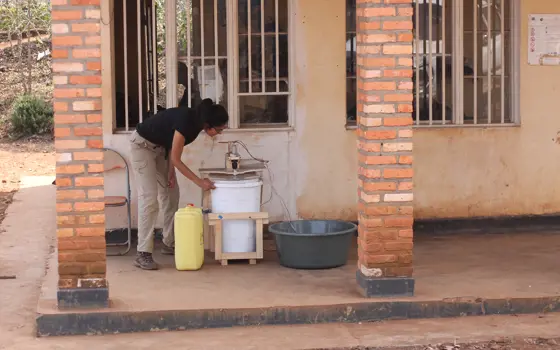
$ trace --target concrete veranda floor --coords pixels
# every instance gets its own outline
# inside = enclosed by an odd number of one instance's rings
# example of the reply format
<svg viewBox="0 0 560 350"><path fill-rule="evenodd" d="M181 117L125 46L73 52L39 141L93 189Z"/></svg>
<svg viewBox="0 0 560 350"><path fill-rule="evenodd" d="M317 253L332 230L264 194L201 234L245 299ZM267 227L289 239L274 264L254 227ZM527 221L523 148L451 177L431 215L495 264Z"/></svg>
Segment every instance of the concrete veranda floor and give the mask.
<svg viewBox="0 0 560 350"><path fill-rule="evenodd" d="M129 256L108 258L108 278L113 311L136 311L223 309L233 309L331 305L359 303L366 301L358 292L355 280L356 261L352 260L343 268L319 271L288 270L277 263L274 252L268 252L264 261L252 266L243 261L222 267L208 255L203 269L195 272L179 272L174 269L173 258L156 254L155 259L163 265L160 271L142 271L132 266L134 251ZM476 299L525 298L560 296L560 272L558 268L560 245L560 235L552 233L527 233L521 234L467 235L420 237L415 241L414 258L416 288L414 297L397 299L427 301L454 298ZM53 257L40 307L41 312L50 313L55 312L56 256Z"/></svg>
<svg viewBox="0 0 560 350"><path fill-rule="evenodd" d="M513 316L495 316L443 319L410 320L356 324L339 324L257 327L171 332L101 336L90 337L86 336L68 337L35 338L35 321L37 301L45 270L56 271L55 266L48 266L46 261L56 255L53 251L55 218L54 201L55 193L51 178L28 179L23 180L22 189L17 194L2 227L6 232L0 233L0 271L4 274L15 274L17 279L0 281L0 349L116 349L260 349L269 350L345 348L355 346L381 347L436 344L446 342L476 342L502 338L557 337L560 324L560 314ZM552 283L556 282L554 256L549 255L550 263L530 272L532 264L523 268L523 280L540 280L542 274ZM127 267L131 257L121 259L122 266ZM534 245L529 243L524 249L529 253ZM441 257L443 261L453 257L447 254ZM135 288L133 294L142 294L142 290ZM540 255L535 251L521 256ZM505 250L498 250L497 255L502 256ZM439 244L440 239L433 239L433 244ZM162 297L155 296L156 303ZM544 244L551 241L540 241Z"/></svg>

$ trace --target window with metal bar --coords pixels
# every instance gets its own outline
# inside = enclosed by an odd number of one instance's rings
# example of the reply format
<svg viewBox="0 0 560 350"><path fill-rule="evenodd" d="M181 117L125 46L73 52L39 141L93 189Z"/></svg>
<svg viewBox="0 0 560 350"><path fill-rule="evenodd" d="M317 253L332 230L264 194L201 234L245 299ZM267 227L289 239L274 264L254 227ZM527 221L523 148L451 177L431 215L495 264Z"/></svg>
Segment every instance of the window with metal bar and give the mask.
<svg viewBox="0 0 560 350"><path fill-rule="evenodd" d="M158 85L157 42L157 29L156 25L157 5L154 0L127 0L114 2L114 28L115 52L114 56L115 70L115 109L114 128L118 130L130 131L134 129L137 124L158 111L161 107L158 103L159 92Z"/></svg>
<svg viewBox="0 0 560 350"><path fill-rule="evenodd" d="M239 80L237 94L240 127L257 127L263 124L276 125L288 125L289 98L290 94L289 83L289 49L288 40L289 24L288 0L238 0L237 5L238 20L237 27L238 73Z"/></svg>
<svg viewBox="0 0 560 350"><path fill-rule="evenodd" d="M357 88L356 71L356 0L346 0L346 81L346 119L348 124L356 123Z"/></svg>
<svg viewBox="0 0 560 350"><path fill-rule="evenodd" d="M289 23L288 0L178 0L176 13L178 65L177 83L179 104L194 107L204 98L210 98L228 108L232 119L231 127L255 127L288 126L290 94L289 81L289 48L288 41Z"/></svg>
<svg viewBox="0 0 560 350"><path fill-rule="evenodd" d="M413 117L416 125L436 126L441 125L504 125L513 124L518 121L514 98L516 87L516 30L517 22L513 13L518 13L519 0L413 0L414 11L413 78L414 82ZM347 0L347 35L346 44L347 66L347 120L349 124L356 122L350 111L355 109L355 0Z"/></svg>
<svg viewBox="0 0 560 350"><path fill-rule="evenodd" d="M177 2L177 49L178 63L177 86L180 106L196 107L203 99L209 98L228 109L228 52L227 17L226 0L183 0Z"/></svg>

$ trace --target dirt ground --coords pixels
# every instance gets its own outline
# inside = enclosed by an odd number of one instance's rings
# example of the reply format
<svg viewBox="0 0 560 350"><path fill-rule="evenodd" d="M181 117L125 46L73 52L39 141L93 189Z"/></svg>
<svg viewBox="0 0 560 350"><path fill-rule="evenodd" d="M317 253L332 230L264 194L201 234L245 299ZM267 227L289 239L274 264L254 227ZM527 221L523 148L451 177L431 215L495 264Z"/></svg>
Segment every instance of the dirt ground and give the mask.
<svg viewBox="0 0 560 350"><path fill-rule="evenodd" d="M17 60L18 54L17 46L13 47L14 42L10 43L0 43L0 187L0 223L2 222L6 208L12 201L14 192L18 189L21 176L48 175L54 175L55 160L52 136L43 136L14 141L10 139L9 124L8 120L13 101L24 92L21 82L23 80L21 63ZM27 50L30 49L34 59L34 64L31 72L32 76L32 93L50 101L52 94L52 79L50 67L50 57L48 56L36 62L37 53L45 51L49 47L48 36L41 36L42 42L35 42L23 45L23 55L27 55Z"/></svg>
<svg viewBox="0 0 560 350"><path fill-rule="evenodd" d="M6 209L12 201L14 193L19 189L21 176L30 176L55 175L55 155L52 137L48 136L43 136L13 141L5 139L0 140L0 225L4 218Z"/></svg>
<svg viewBox="0 0 560 350"><path fill-rule="evenodd" d="M342 349L315 349L318 350L385 350L556 350L560 349L560 339L528 338L523 339L511 338L503 338L505 339L495 340L488 342L479 342L463 344L459 343L452 343L432 345L387 348L379 347L357 347Z"/></svg>

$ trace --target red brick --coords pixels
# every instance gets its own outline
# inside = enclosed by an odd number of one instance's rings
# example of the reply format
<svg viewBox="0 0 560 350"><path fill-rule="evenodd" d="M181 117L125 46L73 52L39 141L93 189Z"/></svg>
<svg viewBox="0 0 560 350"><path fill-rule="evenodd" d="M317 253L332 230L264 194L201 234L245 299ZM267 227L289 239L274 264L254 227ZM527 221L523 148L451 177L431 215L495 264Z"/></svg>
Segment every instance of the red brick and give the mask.
<svg viewBox="0 0 560 350"><path fill-rule="evenodd" d="M377 165L392 164L396 164L397 160L395 156L376 156L372 155L368 156L361 154L360 154L358 158L358 159L361 164L370 165Z"/></svg>
<svg viewBox="0 0 560 350"><path fill-rule="evenodd" d="M84 6L91 5L95 5L100 6L100 0L71 0L71 5Z"/></svg>
<svg viewBox="0 0 560 350"><path fill-rule="evenodd" d="M93 58L97 58L101 57L101 53L100 49L97 48L79 49L76 48L72 50L72 56L73 58L82 59Z"/></svg>
<svg viewBox="0 0 560 350"><path fill-rule="evenodd" d="M80 111L84 112L95 111L100 111L101 109L101 101L97 100L83 100L79 101L75 101L72 103L72 107L74 111Z"/></svg>
<svg viewBox="0 0 560 350"><path fill-rule="evenodd" d="M90 123L101 123L102 121L102 115L100 114L91 114L87 115L87 122Z"/></svg>
<svg viewBox="0 0 560 350"><path fill-rule="evenodd" d="M383 216L394 215L398 213L399 208L394 206L368 206L365 211L366 215L376 216Z"/></svg>
<svg viewBox="0 0 560 350"><path fill-rule="evenodd" d="M60 10L53 9L51 12L51 19L54 21L75 20L82 19L82 11L76 11L72 10L68 11Z"/></svg>
<svg viewBox="0 0 560 350"><path fill-rule="evenodd" d="M413 243L411 242L386 242L385 245L385 249L388 251L412 251L413 247Z"/></svg>
<svg viewBox="0 0 560 350"><path fill-rule="evenodd" d="M368 183L364 183L364 190L368 192L383 191L393 191L397 189L397 184L394 182L366 182Z"/></svg>
<svg viewBox="0 0 560 350"><path fill-rule="evenodd" d="M413 28L413 22L411 21L384 21L382 25L383 30L412 30Z"/></svg>
<svg viewBox="0 0 560 350"><path fill-rule="evenodd" d="M95 33L100 31L100 24L98 23L72 23L71 28L72 32L80 32Z"/></svg>
<svg viewBox="0 0 560 350"><path fill-rule="evenodd" d="M87 62L86 66L87 70L94 71L101 71L101 62Z"/></svg>
<svg viewBox="0 0 560 350"><path fill-rule="evenodd" d="M54 47L72 47L79 46L83 44L83 40L81 36L53 36L52 41L53 48Z"/></svg>
<svg viewBox="0 0 560 350"><path fill-rule="evenodd" d="M91 75L87 76L70 76L70 82L71 84L84 85L102 84L102 79L100 75Z"/></svg>
<svg viewBox="0 0 560 350"><path fill-rule="evenodd" d="M92 263L88 263L87 266L87 270L89 274L100 274L104 275L106 272L106 263L104 262L96 262Z"/></svg>
<svg viewBox="0 0 560 350"><path fill-rule="evenodd" d="M368 140L385 140L392 139L396 138L397 134L397 132L393 130L379 130L363 131L359 130L359 136L364 138Z"/></svg>
<svg viewBox="0 0 560 350"><path fill-rule="evenodd" d="M53 49L51 54L52 56L52 58L68 58L68 50L58 49Z"/></svg>
<svg viewBox="0 0 560 350"><path fill-rule="evenodd" d="M413 76L413 71L410 69L391 69L387 70L383 70L383 76L386 77L401 77L412 78Z"/></svg>
<svg viewBox="0 0 560 350"><path fill-rule="evenodd" d="M403 155L399 156L399 164L413 164L413 157L411 156L410 156Z"/></svg>
<svg viewBox="0 0 560 350"><path fill-rule="evenodd" d="M75 181L75 185L78 187L92 187L103 186L104 182L104 178L102 177L76 177L74 181Z"/></svg>
<svg viewBox="0 0 560 350"><path fill-rule="evenodd" d="M88 88L86 91L87 96L90 97L101 97L102 95L102 89L100 88Z"/></svg>
<svg viewBox="0 0 560 350"><path fill-rule="evenodd" d="M387 117L383 119L383 124L386 126L408 126L413 124L412 116L408 117Z"/></svg>
<svg viewBox="0 0 560 350"><path fill-rule="evenodd" d="M399 104L397 109L399 113L411 113L413 112L413 108L412 104Z"/></svg>
<svg viewBox="0 0 560 350"><path fill-rule="evenodd" d="M396 255L375 255L371 254L373 255L368 255L366 259L366 263L370 266L376 266L374 265L393 263L398 261L398 256Z"/></svg>
<svg viewBox="0 0 560 350"><path fill-rule="evenodd" d="M100 127L75 127L74 130L74 135L79 136L101 136L102 134L102 128Z"/></svg>
<svg viewBox="0 0 560 350"><path fill-rule="evenodd" d="M399 233L399 237L404 238L413 238L413 230L411 229L407 229L403 230L400 230Z"/></svg>
<svg viewBox="0 0 560 350"><path fill-rule="evenodd" d="M69 88L59 88L61 87L54 89L53 96L56 98L65 98L84 97L85 95L85 90L83 89Z"/></svg>
<svg viewBox="0 0 560 350"><path fill-rule="evenodd" d="M69 215L65 216L57 216L57 223L59 226L70 225L82 225L86 224L87 220L86 216L74 215ZM75 232L77 232L77 229L75 229Z"/></svg>
<svg viewBox="0 0 560 350"><path fill-rule="evenodd" d="M78 202L74 203L74 209L79 212L90 212L103 211L105 207L104 202ZM84 191L79 191L82 192Z"/></svg>
<svg viewBox="0 0 560 350"><path fill-rule="evenodd" d="M412 102L413 100L413 95L408 93L402 93L398 94L385 94L383 98L385 102Z"/></svg>
<svg viewBox="0 0 560 350"><path fill-rule="evenodd" d="M77 235L83 237L94 237L101 236L105 237L105 227L77 227L75 230ZM94 261L98 261L100 260L96 260Z"/></svg>
<svg viewBox="0 0 560 350"><path fill-rule="evenodd" d="M383 177L387 179L394 178L412 178L413 176L413 169L411 168L391 168L387 169L383 169Z"/></svg>
<svg viewBox="0 0 560 350"><path fill-rule="evenodd" d="M57 138L64 137L68 137L70 134L70 129L68 128L55 128L55 137L59 137Z"/></svg>
<svg viewBox="0 0 560 350"><path fill-rule="evenodd" d="M94 189L90 190L89 189L87 193L88 199L100 199L104 198L104 190Z"/></svg>
<svg viewBox="0 0 560 350"><path fill-rule="evenodd" d="M64 149L80 149L85 148L85 144L86 144L85 140L63 140L57 139L59 140L55 140L55 147L57 150Z"/></svg>
<svg viewBox="0 0 560 350"><path fill-rule="evenodd" d="M413 218L408 216L406 217L389 217L384 220L385 227L403 227L407 228L412 227L413 223Z"/></svg>
<svg viewBox="0 0 560 350"><path fill-rule="evenodd" d="M67 212L71 212L72 210L72 204L68 203L57 203L56 205L56 209L57 213ZM58 180L57 181L58 183Z"/></svg>
<svg viewBox="0 0 560 350"><path fill-rule="evenodd" d="M96 215L89 215L89 223L94 224L104 224L105 222L105 215L103 214L100 214Z"/></svg>
<svg viewBox="0 0 560 350"><path fill-rule="evenodd" d="M87 143L87 147L90 148L103 148L103 140L88 140Z"/></svg>
<svg viewBox="0 0 560 350"><path fill-rule="evenodd" d="M102 173L104 170L104 164L88 164L88 173Z"/></svg>
<svg viewBox="0 0 560 350"><path fill-rule="evenodd" d="M383 53L387 55L411 55L413 52L412 45L399 45L395 44L397 45L384 45L383 48Z"/></svg>
<svg viewBox="0 0 560 350"><path fill-rule="evenodd" d="M101 36L87 36L85 39L85 44L89 46L96 45L100 45L101 43Z"/></svg>
<svg viewBox="0 0 560 350"><path fill-rule="evenodd" d="M77 174L84 173L85 171L84 165L66 165L64 166L57 166L56 169L56 173L59 174Z"/></svg>
<svg viewBox="0 0 560 350"><path fill-rule="evenodd" d="M56 181L56 186L59 187L65 187L72 186L72 179L70 178L57 178Z"/></svg>
<svg viewBox="0 0 560 350"><path fill-rule="evenodd" d="M81 199L85 199L86 196L85 191L81 190L64 190L58 189L56 193L57 200L70 200Z"/></svg>
<svg viewBox="0 0 560 350"><path fill-rule="evenodd" d="M90 160L97 161L102 161L104 157L104 156L102 152L74 152L73 155L74 160L81 161L86 161Z"/></svg>
<svg viewBox="0 0 560 350"><path fill-rule="evenodd" d="M53 104L54 112L64 112L68 111L69 106L68 103L55 101ZM56 119L56 114L55 117Z"/></svg>
<svg viewBox="0 0 560 350"><path fill-rule="evenodd" d="M74 115L56 114L55 117L55 123L58 124L73 124L86 123L86 116L84 115Z"/></svg>

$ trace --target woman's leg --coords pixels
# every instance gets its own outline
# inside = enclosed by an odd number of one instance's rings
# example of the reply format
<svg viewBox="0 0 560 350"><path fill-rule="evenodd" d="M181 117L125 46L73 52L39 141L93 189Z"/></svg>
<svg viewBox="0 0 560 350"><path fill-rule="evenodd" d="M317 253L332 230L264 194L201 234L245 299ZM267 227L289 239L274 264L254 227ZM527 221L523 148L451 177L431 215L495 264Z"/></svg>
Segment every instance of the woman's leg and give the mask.
<svg viewBox="0 0 560 350"><path fill-rule="evenodd" d="M173 254L173 249L166 249L166 247L171 248L174 246L174 216L178 209L180 193L177 182L173 188L168 188L169 161L163 157L157 157L157 167L158 191L159 201L163 214L163 243L167 246L163 248L162 253L167 254Z"/></svg>
<svg viewBox="0 0 560 350"><path fill-rule="evenodd" d="M133 138L131 142L131 161L138 194L138 253L153 253L153 241L154 231L158 213L158 204L157 197L158 193L157 184L157 167L156 160L158 152L135 143Z"/></svg>

